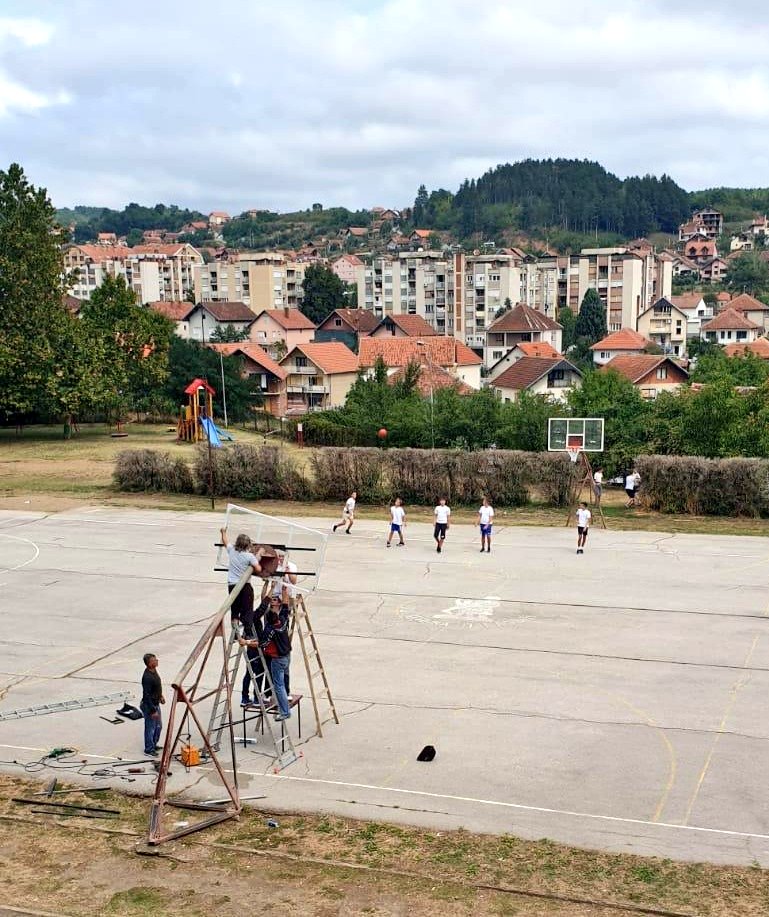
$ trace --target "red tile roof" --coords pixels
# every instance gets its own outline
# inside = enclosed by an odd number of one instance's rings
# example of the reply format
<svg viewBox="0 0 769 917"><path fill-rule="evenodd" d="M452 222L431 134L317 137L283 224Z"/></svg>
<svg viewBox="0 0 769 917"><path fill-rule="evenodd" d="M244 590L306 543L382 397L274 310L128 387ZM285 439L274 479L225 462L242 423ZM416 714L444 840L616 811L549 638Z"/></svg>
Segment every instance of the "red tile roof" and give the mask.
<svg viewBox="0 0 769 917"><path fill-rule="evenodd" d="M769 312L769 306L750 295L746 293L742 293L737 296L728 302L728 308L741 312L752 311L756 311Z"/></svg>
<svg viewBox="0 0 769 917"><path fill-rule="evenodd" d="M284 380L287 375L286 370L277 364L261 346L252 342L240 342L236 343L207 343L208 347L227 356L242 354L279 378Z"/></svg>
<svg viewBox="0 0 769 917"><path fill-rule="evenodd" d="M416 235L418 238L425 239L429 238L433 231L426 229L415 229L412 233L412 235Z"/></svg>
<svg viewBox="0 0 769 917"><path fill-rule="evenodd" d="M148 307L154 311L174 321L183 321L191 311L195 308L194 304L187 301L156 301L148 304Z"/></svg>
<svg viewBox="0 0 769 917"><path fill-rule="evenodd" d="M429 396L431 392L443 388L455 387L460 394L467 394L474 392L472 388L454 376L444 368L436 365L431 366L423 363L420 367L420 373L417 385L418 391L424 396ZM406 371L406 367L401 367L388 377L388 383L393 385L404 378Z"/></svg>
<svg viewBox="0 0 769 917"><path fill-rule="evenodd" d="M362 237L368 235L369 231L367 227L349 227L348 230L349 234L358 237Z"/></svg>
<svg viewBox="0 0 769 917"><path fill-rule="evenodd" d="M267 315L285 330L314 330L317 326L298 309L294 308L279 308L277 309L266 309L261 311L257 317Z"/></svg>
<svg viewBox="0 0 769 917"><path fill-rule="evenodd" d="M695 309L703 299L702 294L697 292L688 292L675 296L669 297L671 303L683 311Z"/></svg>
<svg viewBox="0 0 769 917"><path fill-rule="evenodd" d="M619 350L631 350L642 351L652 343L634 330L629 328L623 328L618 331L611 333L590 347L594 351L602 350L606 351Z"/></svg>
<svg viewBox="0 0 769 917"><path fill-rule="evenodd" d="M723 292L716 293L716 300L720 303L728 303L731 298L731 294L725 291L721 291Z"/></svg>
<svg viewBox="0 0 769 917"><path fill-rule="evenodd" d="M526 356L517 361L490 383L491 388L511 389L520 391L528 388L552 370L563 367L571 370L581 376L579 370L566 360L561 358L530 357Z"/></svg>
<svg viewBox="0 0 769 917"><path fill-rule="evenodd" d="M252 323L256 317L249 307L243 303L238 301L230 302L212 301L199 304L194 309L200 309L205 308L218 322L227 322L227 321Z"/></svg>
<svg viewBox="0 0 769 917"><path fill-rule="evenodd" d="M746 318L743 314L731 308L731 302L728 307L711 320L701 326L702 331L731 330L750 330L759 329L760 326Z"/></svg>
<svg viewBox="0 0 769 917"><path fill-rule="evenodd" d="M526 356L534 357L557 358L563 357L552 345L546 342L530 342L522 341L517 344L515 349L519 350Z"/></svg>
<svg viewBox="0 0 769 917"><path fill-rule="evenodd" d="M357 256L353 254L344 254L338 258L332 263L336 264L340 261L344 261L355 266L359 266L364 264L363 260Z"/></svg>
<svg viewBox="0 0 769 917"><path fill-rule="evenodd" d="M291 355L297 351L305 355L307 359L327 374L348 373L357 372L359 367L358 359L354 353L341 342L325 342L296 345L280 362L284 365Z"/></svg>
<svg viewBox="0 0 769 917"><path fill-rule="evenodd" d="M723 348L724 353L730 357L741 357L751 353L765 360L769 360L769 339L762 337L752 342L746 343L742 342L729 344Z"/></svg>
<svg viewBox="0 0 769 917"><path fill-rule="evenodd" d="M432 364L444 367L458 365L463 366L482 365L482 359L463 343L452 338L441 336L430 336L423 340L412 337L399 338L393 337L365 337L360 339L359 356L361 366L373 366L380 355L388 367L400 367L412 362Z"/></svg>
<svg viewBox="0 0 769 917"><path fill-rule="evenodd" d="M83 305L83 301L69 294L66 294L63 299L63 304L68 311L74 315L78 315Z"/></svg>
<svg viewBox="0 0 769 917"><path fill-rule="evenodd" d="M514 308L505 312L488 327L487 332L496 332L527 333L533 330L541 331L550 330L562 330L562 326L549 317L523 303L518 303Z"/></svg>
<svg viewBox="0 0 769 917"><path fill-rule="evenodd" d="M364 309L338 308L328 315L318 327L320 328L327 322L335 317L339 317L348 324L358 333L366 334L374 330L379 324L379 320L371 311Z"/></svg>
<svg viewBox="0 0 769 917"><path fill-rule="evenodd" d="M684 379L689 378L686 370L668 356L660 355L633 354L631 355L617 355L607 363L600 367L599 372L613 370L635 384L663 363L667 363L679 371ZM673 379L667 381L677 381Z"/></svg>
<svg viewBox="0 0 769 917"><path fill-rule="evenodd" d="M386 322L390 321L394 324L409 337L414 337L437 336L438 332L421 316L414 314L398 314L396 315L389 315L376 324L386 326Z"/></svg>

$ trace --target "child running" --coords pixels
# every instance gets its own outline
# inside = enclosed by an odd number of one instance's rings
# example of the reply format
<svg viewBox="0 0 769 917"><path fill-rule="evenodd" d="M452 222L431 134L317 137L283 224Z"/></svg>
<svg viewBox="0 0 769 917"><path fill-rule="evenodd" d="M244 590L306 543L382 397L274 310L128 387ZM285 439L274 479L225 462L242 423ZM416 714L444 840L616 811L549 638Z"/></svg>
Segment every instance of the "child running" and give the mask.
<svg viewBox="0 0 769 917"><path fill-rule="evenodd" d="M450 518L451 510L446 504L446 498L440 498L438 505L434 509L435 524L434 529L434 538L436 542L436 546L437 553L441 553L443 544L445 540L447 531L450 525Z"/></svg>
<svg viewBox="0 0 769 917"><path fill-rule="evenodd" d="M589 527L592 517L591 511L587 508L587 503L583 501L580 504L576 512L577 526L577 554L584 554L584 548L586 541Z"/></svg>
<svg viewBox="0 0 769 917"><path fill-rule="evenodd" d="M332 532L336 532L338 527L346 526L345 533L350 535L350 530L354 522L354 515L357 497L357 492L353 491L345 503L341 520L333 526Z"/></svg>
<svg viewBox="0 0 769 917"><path fill-rule="evenodd" d="M393 535L397 532L399 539L398 546L406 545L403 536L403 529L405 525L406 514L403 508L401 499L397 497L390 509L391 518L390 529L386 544L389 549Z"/></svg>
<svg viewBox="0 0 769 917"><path fill-rule="evenodd" d="M478 523L480 528L481 544L480 553L484 553L484 549L489 554L491 550L491 539L494 510L490 504L488 498L484 497L478 512Z"/></svg>

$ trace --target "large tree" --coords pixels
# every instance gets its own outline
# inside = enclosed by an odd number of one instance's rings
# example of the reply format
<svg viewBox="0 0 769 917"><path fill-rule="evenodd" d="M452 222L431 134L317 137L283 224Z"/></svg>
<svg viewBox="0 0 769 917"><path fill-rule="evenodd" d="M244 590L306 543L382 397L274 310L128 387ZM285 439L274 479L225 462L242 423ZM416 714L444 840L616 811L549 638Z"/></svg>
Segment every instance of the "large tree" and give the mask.
<svg viewBox="0 0 769 917"><path fill-rule="evenodd" d="M755 295L765 294L769 289L769 265L757 251L743 254L731 261L726 274L726 282L730 289Z"/></svg>
<svg viewBox="0 0 769 917"><path fill-rule="evenodd" d="M595 343L606 335L607 331L606 314L606 308L597 291L591 288L586 293L583 299L577 316L574 330L577 338L586 338L590 344Z"/></svg>
<svg viewBox="0 0 769 917"><path fill-rule="evenodd" d="M322 321L335 309L347 306L345 295L345 285L341 279L328 268L320 264L310 264L305 273L303 283L303 299L300 309L309 319L317 324Z"/></svg>

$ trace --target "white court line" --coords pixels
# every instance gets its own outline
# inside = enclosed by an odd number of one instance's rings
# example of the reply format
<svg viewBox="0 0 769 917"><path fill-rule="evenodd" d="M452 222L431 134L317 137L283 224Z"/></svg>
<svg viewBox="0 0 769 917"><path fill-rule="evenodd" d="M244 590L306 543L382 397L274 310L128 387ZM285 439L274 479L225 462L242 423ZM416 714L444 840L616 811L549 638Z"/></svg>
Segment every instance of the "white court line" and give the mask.
<svg viewBox="0 0 769 917"><path fill-rule="evenodd" d="M32 546L35 552L33 556L27 560L12 567L8 568L0 568L2 574L13 572L32 563L38 558L40 551L39 546L29 539L23 537L10 535L4 533L0 533L0 537L18 541ZM6 582L1 582L0 586L6 585Z"/></svg>

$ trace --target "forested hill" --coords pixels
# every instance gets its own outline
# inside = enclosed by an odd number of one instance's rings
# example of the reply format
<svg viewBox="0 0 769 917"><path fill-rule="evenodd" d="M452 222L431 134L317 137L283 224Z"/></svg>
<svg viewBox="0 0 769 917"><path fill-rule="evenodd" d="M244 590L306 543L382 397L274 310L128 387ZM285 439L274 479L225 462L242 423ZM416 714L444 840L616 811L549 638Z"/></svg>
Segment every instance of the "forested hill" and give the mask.
<svg viewBox="0 0 769 917"><path fill-rule="evenodd" d="M690 212L690 195L668 176L656 177L649 175L622 180L605 170L599 163L576 160L556 159L552 160L530 160L497 166L478 179L465 180L455 196L441 190L428 195L424 187L420 188L415 204L414 220L428 228L452 230L465 237L478 232L492 236L508 228L529 232L552 228L583 233L596 231L617 234L629 238L655 231L674 232Z"/></svg>

